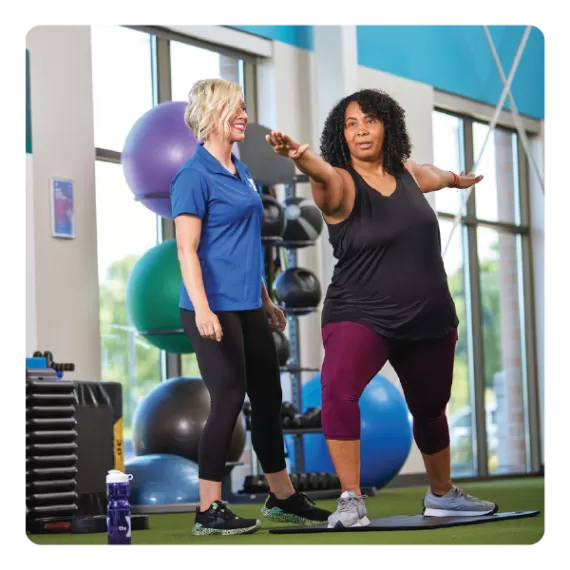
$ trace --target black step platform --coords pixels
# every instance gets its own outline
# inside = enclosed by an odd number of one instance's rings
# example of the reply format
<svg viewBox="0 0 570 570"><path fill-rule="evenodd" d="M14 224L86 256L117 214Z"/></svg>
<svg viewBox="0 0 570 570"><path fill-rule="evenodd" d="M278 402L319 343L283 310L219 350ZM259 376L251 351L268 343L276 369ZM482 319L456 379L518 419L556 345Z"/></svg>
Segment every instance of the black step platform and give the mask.
<svg viewBox="0 0 570 570"><path fill-rule="evenodd" d="M272 534L290 534L336 532L359 532L382 531L423 530L427 530L458 526L480 524L537 516L541 511L531 511L509 512L473 517L425 517L421 515L401 515L383 518L372 519L370 526L345 528L329 528L325 525L319 525L304 527L276 528L268 530Z"/></svg>

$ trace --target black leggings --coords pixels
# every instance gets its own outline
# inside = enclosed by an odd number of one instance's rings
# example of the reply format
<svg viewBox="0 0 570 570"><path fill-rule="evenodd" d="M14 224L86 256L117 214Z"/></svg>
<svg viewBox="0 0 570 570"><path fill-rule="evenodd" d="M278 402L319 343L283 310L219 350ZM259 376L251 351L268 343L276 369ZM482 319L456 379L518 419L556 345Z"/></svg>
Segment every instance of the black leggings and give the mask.
<svg viewBox="0 0 570 570"><path fill-rule="evenodd" d="M224 467L236 421L244 402L246 391L251 403L251 434L253 447L265 473L275 473L286 468L280 410L282 398L279 364L275 345L267 317L262 309L232 312L216 312L223 331L222 342L201 337L195 323L195 312L181 309L181 317L184 330L195 350L200 371L211 398L211 409L201 437L199 448L199 478L212 481L222 481L226 471Z"/></svg>

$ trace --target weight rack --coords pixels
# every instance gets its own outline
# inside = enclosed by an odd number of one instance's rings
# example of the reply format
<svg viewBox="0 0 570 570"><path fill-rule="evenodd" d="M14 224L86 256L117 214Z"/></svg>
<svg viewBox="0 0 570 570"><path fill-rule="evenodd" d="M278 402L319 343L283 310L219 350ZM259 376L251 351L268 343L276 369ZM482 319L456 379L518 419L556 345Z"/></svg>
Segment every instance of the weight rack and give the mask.
<svg viewBox="0 0 570 570"><path fill-rule="evenodd" d="M75 413L75 387L73 382L59 380L56 370L48 368L26 370L26 527L29 532L39 533L55 529L68 530L73 516L78 510L76 489L77 461L77 437Z"/></svg>

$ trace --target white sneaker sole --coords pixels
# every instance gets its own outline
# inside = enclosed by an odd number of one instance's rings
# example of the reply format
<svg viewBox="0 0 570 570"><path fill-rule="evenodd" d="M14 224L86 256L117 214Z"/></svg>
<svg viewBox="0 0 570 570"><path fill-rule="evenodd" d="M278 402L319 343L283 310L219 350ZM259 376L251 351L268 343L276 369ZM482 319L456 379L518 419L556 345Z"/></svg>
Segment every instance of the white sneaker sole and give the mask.
<svg viewBox="0 0 570 570"><path fill-rule="evenodd" d="M342 521L338 521L335 525L328 524L328 528L337 528L338 523L345 528L361 527L368 526L371 524L370 520L365 516L354 523L350 525L346 525L342 524Z"/></svg>
<svg viewBox="0 0 570 570"><path fill-rule="evenodd" d="M496 505L494 508L486 511L459 511L439 509L425 508L423 516L428 517L468 517L481 516L493 514L499 509Z"/></svg>

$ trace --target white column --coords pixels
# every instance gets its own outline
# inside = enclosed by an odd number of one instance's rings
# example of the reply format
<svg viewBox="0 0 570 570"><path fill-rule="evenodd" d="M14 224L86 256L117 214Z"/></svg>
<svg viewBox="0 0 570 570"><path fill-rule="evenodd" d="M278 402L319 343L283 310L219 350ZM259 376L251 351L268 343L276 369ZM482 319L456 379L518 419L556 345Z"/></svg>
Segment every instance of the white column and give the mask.
<svg viewBox="0 0 570 570"><path fill-rule="evenodd" d="M313 116L312 150L319 152L319 146L320 136L327 116L340 99L358 90L358 68L356 26L313 26L314 47L311 77ZM328 241L328 232L325 228L323 238L319 242L318 248L319 264L321 271L320 277L324 295L331 279L336 261L332 254L332 249Z"/></svg>

